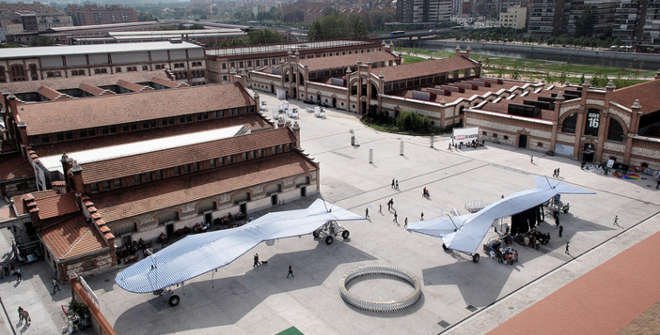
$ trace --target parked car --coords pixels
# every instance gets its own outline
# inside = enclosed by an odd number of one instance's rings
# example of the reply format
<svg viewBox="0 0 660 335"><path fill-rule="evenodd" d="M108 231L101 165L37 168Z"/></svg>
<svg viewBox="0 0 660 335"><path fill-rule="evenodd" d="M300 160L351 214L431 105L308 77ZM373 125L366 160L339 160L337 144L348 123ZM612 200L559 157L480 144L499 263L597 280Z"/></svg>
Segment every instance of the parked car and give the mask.
<svg viewBox="0 0 660 335"><path fill-rule="evenodd" d="M289 117L294 119L298 119L299 116L298 109L294 107L290 109L288 115Z"/></svg>
<svg viewBox="0 0 660 335"><path fill-rule="evenodd" d="M324 118L326 117L324 108L316 107L318 109L315 109L315 116L319 118Z"/></svg>

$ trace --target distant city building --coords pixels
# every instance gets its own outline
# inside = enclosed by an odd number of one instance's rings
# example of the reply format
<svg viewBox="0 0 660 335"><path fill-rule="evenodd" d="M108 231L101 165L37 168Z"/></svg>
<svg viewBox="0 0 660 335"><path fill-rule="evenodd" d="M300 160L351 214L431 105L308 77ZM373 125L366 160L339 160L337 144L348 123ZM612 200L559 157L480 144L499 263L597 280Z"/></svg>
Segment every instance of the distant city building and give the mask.
<svg viewBox="0 0 660 335"><path fill-rule="evenodd" d="M585 21L587 13L591 14L594 21L593 30L591 34L587 35L589 37L608 37L612 35L612 30L614 26L616 8L619 4L620 0L567 0L565 7L565 16L567 19L566 33L573 35L579 32L577 27Z"/></svg>
<svg viewBox="0 0 660 335"><path fill-rule="evenodd" d="M525 29L527 17L527 8L519 6L511 6L513 7L508 7L506 11L500 13L500 20L499 20L501 27L507 28L518 29Z"/></svg>
<svg viewBox="0 0 660 335"><path fill-rule="evenodd" d="M48 78L63 78L100 75L127 72L162 70L168 70L174 79L183 79L192 84L205 83L205 67L204 52L201 46L185 42L180 43L162 42L146 42L144 43L126 43L99 45L61 46L0 49L0 83L27 81L36 81Z"/></svg>
<svg viewBox="0 0 660 335"><path fill-rule="evenodd" d="M642 43L652 45L660 45L660 0L646 0L646 12L644 24L642 30Z"/></svg>
<svg viewBox="0 0 660 335"><path fill-rule="evenodd" d="M528 15L528 20L527 24L528 32L535 34L545 34L560 33L565 31L565 19L564 14L565 2L568 0L529 0L527 9Z"/></svg>
<svg viewBox="0 0 660 335"><path fill-rule="evenodd" d="M640 43L642 39L644 23L645 23L647 6L647 0L620 0L615 10L615 24L613 28L613 36L626 45L636 45Z"/></svg>
<svg viewBox="0 0 660 335"><path fill-rule="evenodd" d="M56 27L73 26L72 18L63 12L56 9L56 8L45 5L38 2L30 3L3 3L0 3L0 27L6 35L18 35L24 33L31 33L40 31L44 31L50 28Z"/></svg>
<svg viewBox="0 0 660 335"><path fill-rule="evenodd" d="M95 25L102 24L123 23L138 21L138 14L136 10L130 7L125 7L116 5L108 6L99 6L95 4L86 4L84 5L68 5L66 8L66 12L72 17L74 25L78 26L85 25Z"/></svg>
<svg viewBox="0 0 660 335"><path fill-rule="evenodd" d="M416 23L439 22L448 22L452 13L452 0L399 0L397 3L397 21L404 23Z"/></svg>

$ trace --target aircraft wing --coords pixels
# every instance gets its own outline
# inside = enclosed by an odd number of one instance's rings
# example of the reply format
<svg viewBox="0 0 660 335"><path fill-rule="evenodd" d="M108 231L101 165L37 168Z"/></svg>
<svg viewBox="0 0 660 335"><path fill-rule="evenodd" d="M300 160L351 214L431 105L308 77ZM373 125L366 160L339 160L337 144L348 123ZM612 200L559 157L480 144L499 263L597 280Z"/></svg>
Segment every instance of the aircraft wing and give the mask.
<svg viewBox="0 0 660 335"><path fill-rule="evenodd" d="M190 235L180 240L152 255L141 260L118 273L115 279L116 283L125 290L136 293L146 293L160 290L193 278L210 271L227 265L263 241L301 235L308 234L330 221L357 220L365 219L340 207L335 206L318 199L306 209L269 213L240 227L200 234Z"/></svg>
<svg viewBox="0 0 660 335"><path fill-rule="evenodd" d="M430 220L414 222L407 225L407 230L435 237L443 237L458 230L471 215L469 214L455 217L438 217Z"/></svg>

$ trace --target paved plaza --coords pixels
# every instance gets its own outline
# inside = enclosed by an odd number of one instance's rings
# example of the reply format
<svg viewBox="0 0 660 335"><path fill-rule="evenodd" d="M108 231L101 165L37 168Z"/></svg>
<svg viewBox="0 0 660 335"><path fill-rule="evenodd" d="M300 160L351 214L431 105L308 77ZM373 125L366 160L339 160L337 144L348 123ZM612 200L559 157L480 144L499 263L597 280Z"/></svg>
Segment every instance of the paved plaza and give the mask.
<svg viewBox="0 0 660 335"><path fill-rule="evenodd" d="M292 326L307 334L436 334L444 331L455 334L478 334L487 332L505 320L660 229L660 191L655 190L655 180L623 180L580 169L579 162L534 153L534 163L530 163L530 152L488 143L485 148L455 152L447 150L447 137L436 137L435 148L430 148L430 137L418 137L378 132L361 124L355 115L329 109L325 120L305 111L305 103L289 101L299 107L303 149L321 164L321 195L327 200L361 215L369 208L370 221L345 223L351 234L350 242L338 241L329 246L308 236L278 240L272 247L263 243L225 268L201 276L185 284L178 292L182 299L179 306L171 309L163 297L128 293L114 284L114 272L86 278L101 300L101 309L119 334L274 334ZM521 261L512 266L500 264L482 254L481 262L475 265L467 255L442 252L442 240L406 232L403 227L405 217L410 223L419 220L421 213L428 219L456 209L464 215L467 201L494 202L504 195L534 187L533 175L550 175L558 167L563 181L597 191L596 195L562 196L562 200L570 202L570 213L562 216L564 235L560 239L554 224L542 223L539 229L552 235L551 243L536 250L515 244ZM348 306L339 298L338 287L346 273L360 266L376 264L396 266L415 273L423 282L423 297L412 309L396 314L366 313ZM51 297L48 270L42 262L24 267L24 282L17 284L11 277L0 282L0 295L11 319L1 318L0 331L10 334L9 322L17 326L16 308L19 303L31 313L33 324L18 331L27 334L56 334L64 325L59 307L69 299L68 285ZM381 279L371 286L361 283L355 287L362 296L389 297L404 290L395 282L392 294L378 292L388 287ZM271 115L280 106L274 96L259 93ZM269 264L253 270L252 256L256 252ZM396 224L385 203L392 198L399 219ZM299 201L276 208L280 210L305 206L310 201ZM295 279L286 279L288 264L293 266ZM359 147L350 146L351 129L355 133ZM392 177L399 180L399 191L390 187ZM430 200L421 196L423 186L429 188ZM564 246L570 239L570 255L565 255ZM369 163L369 149L374 151L373 164ZM612 223L616 214L619 218L619 228ZM404 155L399 154L401 140L404 144Z"/></svg>

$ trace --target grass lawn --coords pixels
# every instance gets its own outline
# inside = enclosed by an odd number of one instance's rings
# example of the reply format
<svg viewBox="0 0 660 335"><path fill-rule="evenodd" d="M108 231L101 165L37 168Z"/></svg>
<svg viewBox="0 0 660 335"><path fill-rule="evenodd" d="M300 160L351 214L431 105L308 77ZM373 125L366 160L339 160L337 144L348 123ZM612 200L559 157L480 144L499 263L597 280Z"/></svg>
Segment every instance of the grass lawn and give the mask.
<svg viewBox="0 0 660 335"><path fill-rule="evenodd" d="M630 78L635 79L641 77L648 77L652 78L656 75L654 71L601 66L593 65L571 64L567 62L551 61L535 59L527 59L511 57L494 56L472 53L472 58L481 61L485 68L504 68L519 69L519 71L534 71L564 73L571 75L579 75L583 74L590 75L597 75L601 77L606 75L611 78ZM403 51L427 55L440 58L451 56L455 52L447 51L435 51L418 48L397 48L398 51Z"/></svg>
<svg viewBox="0 0 660 335"><path fill-rule="evenodd" d="M420 62L425 60L424 58L416 56L405 55L401 55L404 64Z"/></svg>

